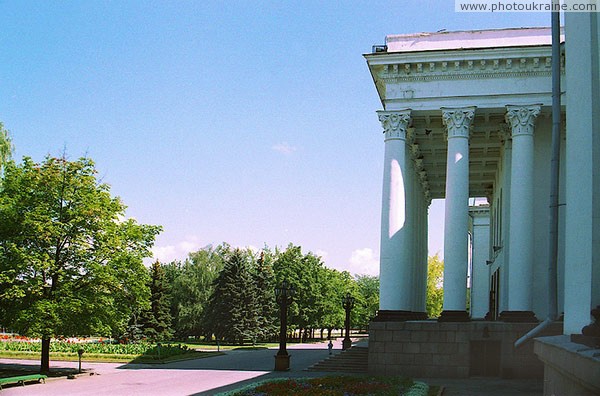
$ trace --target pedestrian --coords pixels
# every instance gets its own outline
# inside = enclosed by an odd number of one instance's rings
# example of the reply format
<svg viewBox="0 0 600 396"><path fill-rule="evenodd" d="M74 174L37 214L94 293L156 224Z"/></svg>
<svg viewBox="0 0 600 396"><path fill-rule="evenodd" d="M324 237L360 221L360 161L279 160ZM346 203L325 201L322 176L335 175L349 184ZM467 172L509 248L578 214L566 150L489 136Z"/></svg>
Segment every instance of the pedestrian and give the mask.
<svg viewBox="0 0 600 396"><path fill-rule="evenodd" d="M329 355L332 355L333 345L332 340L330 340L328 344Z"/></svg>

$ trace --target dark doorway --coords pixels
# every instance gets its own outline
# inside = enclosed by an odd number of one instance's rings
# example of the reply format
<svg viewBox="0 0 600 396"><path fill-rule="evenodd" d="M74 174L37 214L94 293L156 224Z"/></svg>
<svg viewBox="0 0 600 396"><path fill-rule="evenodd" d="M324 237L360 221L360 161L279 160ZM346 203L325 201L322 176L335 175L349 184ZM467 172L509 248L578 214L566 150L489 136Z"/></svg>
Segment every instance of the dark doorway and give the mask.
<svg viewBox="0 0 600 396"><path fill-rule="evenodd" d="M486 340L484 341L470 341L470 361L469 376L495 377L500 377L500 371L501 347L501 341Z"/></svg>

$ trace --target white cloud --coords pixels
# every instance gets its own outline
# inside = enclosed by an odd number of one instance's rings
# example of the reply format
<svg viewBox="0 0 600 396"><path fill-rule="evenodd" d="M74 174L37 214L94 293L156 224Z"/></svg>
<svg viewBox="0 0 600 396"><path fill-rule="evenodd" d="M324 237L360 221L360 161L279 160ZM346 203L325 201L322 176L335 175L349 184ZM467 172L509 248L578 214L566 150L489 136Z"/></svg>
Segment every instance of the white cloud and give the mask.
<svg viewBox="0 0 600 396"><path fill-rule="evenodd" d="M184 260L188 255L191 252L197 251L203 247L198 238L194 236L190 236L185 240L180 242L175 245L157 246L156 245L152 248L153 258L162 262L167 263L176 260Z"/></svg>
<svg viewBox="0 0 600 396"><path fill-rule="evenodd" d="M172 245L166 246L154 246L152 249L153 258L162 262L169 262L175 259L176 253L176 247Z"/></svg>
<svg viewBox="0 0 600 396"><path fill-rule="evenodd" d="M283 154L286 155L290 155L296 151L297 151L297 148L288 144L287 142L283 142L273 145L272 148L273 150Z"/></svg>
<svg viewBox="0 0 600 396"><path fill-rule="evenodd" d="M379 258L377 257L372 249L367 247L368 248L357 249L353 251L349 260L349 265L346 269L353 275L357 274L362 275L379 275Z"/></svg>

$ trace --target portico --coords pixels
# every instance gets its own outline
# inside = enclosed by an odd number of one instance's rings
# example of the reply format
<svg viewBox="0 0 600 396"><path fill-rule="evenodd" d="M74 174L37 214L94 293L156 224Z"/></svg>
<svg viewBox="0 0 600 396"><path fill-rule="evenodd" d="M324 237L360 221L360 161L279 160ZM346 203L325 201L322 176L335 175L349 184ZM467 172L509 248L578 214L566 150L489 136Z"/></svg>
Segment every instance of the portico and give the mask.
<svg viewBox="0 0 600 396"><path fill-rule="evenodd" d="M490 249L488 257L489 277L500 268L502 289L497 291L500 318L505 321L534 322L545 314L543 306L534 306L534 278L544 277L540 264L545 259L534 251L534 244L543 237L539 219L546 217L547 203L542 191L549 187L536 178L536 167L540 167L549 149L551 90L550 29L533 28L388 36L386 50L365 55L384 109L378 113L385 135L385 167L383 184L381 259L381 320L392 317L408 319L424 316L420 296L425 293L425 277L417 275L425 272L427 257L422 248L427 233L418 231L432 198L445 198L444 263L444 310L439 321L468 321L470 316L466 309L469 250L469 198L487 198L490 211Z"/></svg>
<svg viewBox="0 0 600 396"><path fill-rule="evenodd" d="M459 32L425 33L386 37L386 47L375 47L374 52L365 56L383 107L379 114L385 142L381 235L380 290L381 302L371 342L375 367L390 371L383 359L394 347L385 343L377 329L406 329L397 323L425 319L425 294L427 259L427 212L432 199L445 198L443 310L438 322L466 323L484 319L516 324L505 327L494 325L494 340L481 340L482 333L489 337L489 328L481 333L478 327L458 325L466 338L462 353L470 353L470 339L507 344L518 332L525 332L547 314L546 296L548 229L549 178L547 174L551 145L551 39L549 27ZM502 372L527 368L530 363L540 370L532 351L510 352L502 349ZM453 349L442 342L436 347L431 346L444 336L447 326L426 325L432 339L426 348ZM461 368L445 367L446 376L463 376L469 373L467 357ZM414 365L415 356L407 355L391 364L398 370ZM472 198L488 203L482 206L469 207ZM408 327L423 330L423 326L406 323ZM517 364L513 353L522 353ZM467 303L469 283L471 301ZM564 227L558 234L564 238Z"/></svg>

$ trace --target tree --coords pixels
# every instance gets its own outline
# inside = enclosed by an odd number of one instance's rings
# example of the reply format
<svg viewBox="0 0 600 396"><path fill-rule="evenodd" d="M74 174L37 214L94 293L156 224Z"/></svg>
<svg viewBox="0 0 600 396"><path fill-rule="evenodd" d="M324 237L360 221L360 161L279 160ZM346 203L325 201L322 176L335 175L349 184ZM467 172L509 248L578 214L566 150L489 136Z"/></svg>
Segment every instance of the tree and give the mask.
<svg viewBox="0 0 600 396"><path fill-rule="evenodd" d="M256 286L251 276L249 255L236 248L227 259L223 269L215 281L215 287L204 315L203 323L208 332L215 335L216 339L231 342L242 342L247 339L256 340L259 334L260 314L260 302L257 296Z"/></svg>
<svg viewBox="0 0 600 396"><path fill-rule="evenodd" d="M5 129L3 124L4 123L0 122L0 175L5 164L10 160L13 152L13 148L11 139L9 133L9 131Z"/></svg>
<svg viewBox="0 0 600 396"><path fill-rule="evenodd" d="M150 280L149 284L150 294L150 308L142 312L141 321L142 332L147 339L154 341L159 341L170 340L172 333L171 323L172 321L167 292L167 286L165 276L165 272L159 261L155 261L150 268Z"/></svg>
<svg viewBox="0 0 600 396"><path fill-rule="evenodd" d="M431 256L428 259L427 293L426 304L427 313L429 317L437 317L441 314L443 307L443 272L444 264L442 260L440 260L438 254Z"/></svg>
<svg viewBox="0 0 600 396"><path fill-rule="evenodd" d="M278 315L278 307L276 302L275 293L274 273L272 268L273 256L266 247L260 254L259 258L252 272L254 280L257 299L260 303L259 309L258 326L258 339L265 340L276 337L278 329L277 323Z"/></svg>
<svg viewBox="0 0 600 396"><path fill-rule="evenodd" d="M225 257L229 255L231 251L230 245L224 243L215 248L208 246L195 252L190 253L188 258L183 262L174 262L165 266L165 276L167 280L170 297L171 312L175 334L178 338L184 338L188 336L198 336L205 333L202 324L202 316L214 289L214 282L224 265Z"/></svg>
<svg viewBox="0 0 600 396"><path fill-rule="evenodd" d="M142 225L131 219L124 220L126 206L119 199L111 197L109 185L98 183L93 161L85 157L73 162L63 158L47 157L42 163L35 163L29 158L24 158L22 164L7 163L0 191L0 309L4 324L24 335L42 338L41 372L49 372L49 350L51 337L90 334L112 334L124 328L131 312L148 304L149 293L147 286L148 273L141 260L151 255L150 249L161 227Z"/></svg>
<svg viewBox="0 0 600 396"><path fill-rule="evenodd" d="M356 321L355 325L363 328L367 328L370 320L374 318L379 308L379 278L376 276L360 275L355 278L358 287L359 295L357 298L357 303L355 309L357 314L356 317Z"/></svg>

